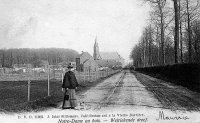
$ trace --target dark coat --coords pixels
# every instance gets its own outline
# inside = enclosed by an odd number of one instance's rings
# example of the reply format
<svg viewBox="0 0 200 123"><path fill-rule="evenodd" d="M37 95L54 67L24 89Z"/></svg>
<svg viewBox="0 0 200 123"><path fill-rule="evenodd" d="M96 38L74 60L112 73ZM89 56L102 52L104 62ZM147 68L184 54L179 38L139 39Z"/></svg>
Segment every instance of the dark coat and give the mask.
<svg viewBox="0 0 200 123"><path fill-rule="evenodd" d="M67 73L66 71L63 81L62 88L76 89L74 88L78 87L78 83L74 73L75 72L69 71Z"/></svg>

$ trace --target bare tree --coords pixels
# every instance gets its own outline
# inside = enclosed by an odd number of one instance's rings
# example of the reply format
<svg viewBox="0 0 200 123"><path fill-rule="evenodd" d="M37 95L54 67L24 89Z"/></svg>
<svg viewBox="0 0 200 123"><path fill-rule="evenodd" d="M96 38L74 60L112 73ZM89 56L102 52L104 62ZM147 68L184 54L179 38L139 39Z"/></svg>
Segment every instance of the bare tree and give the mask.
<svg viewBox="0 0 200 123"><path fill-rule="evenodd" d="M182 26L181 12L181 0L179 0L179 22L180 32L179 30L180 34L180 40L179 38L180 46L180 62L183 63L183 39Z"/></svg>
<svg viewBox="0 0 200 123"><path fill-rule="evenodd" d="M161 58L160 56L161 60L160 58L161 65L164 65L165 63L164 47L165 35L164 36L165 31L164 22L165 24L164 20L165 16L164 15L164 9L166 2L166 0L145 0L147 1L151 3L151 4L154 8L154 14L157 15L159 21L160 33L160 54Z"/></svg>
<svg viewBox="0 0 200 123"><path fill-rule="evenodd" d="M192 46L194 51L193 56L194 59L192 60L195 62L200 63L200 18L198 21L197 19L194 23L193 21L193 24L191 28L192 35L193 39L192 37L193 41Z"/></svg>
<svg viewBox="0 0 200 123"><path fill-rule="evenodd" d="M148 46L149 52L148 50L149 58L149 63L148 61L149 66L153 66L152 52L152 45L153 39L152 35L153 31L152 33L152 28L150 24L148 30L148 36L149 38L148 42Z"/></svg>
<svg viewBox="0 0 200 123"><path fill-rule="evenodd" d="M174 5L175 19L175 28L174 43L174 52L175 50L174 55L175 59L175 63L178 63L178 48L179 44L178 46L179 38L179 10L178 1L177 0L173 0Z"/></svg>
<svg viewBox="0 0 200 123"><path fill-rule="evenodd" d="M190 63L191 61L200 62L200 7L199 0L168 0L167 2L164 0L144 0L149 2L153 9L150 16L149 26L146 26L144 30L138 45L133 48L131 57L134 59L135 64L140 65L140 67L143 67L155 65L160 65L177 63L181 62L182 63L188 59ZM167 4L171 2L172 4Z"/></svg>
<svg viewBox="0 0 200 123"><path fill-rule="evenodd" d="M190 23L190 19L189 6L189 2L190 1L186 0L187 10L187 24L188 28L187 26L188 30L188 52L189 64L191 61L191 31L190 27L191 29Z"/></svg>

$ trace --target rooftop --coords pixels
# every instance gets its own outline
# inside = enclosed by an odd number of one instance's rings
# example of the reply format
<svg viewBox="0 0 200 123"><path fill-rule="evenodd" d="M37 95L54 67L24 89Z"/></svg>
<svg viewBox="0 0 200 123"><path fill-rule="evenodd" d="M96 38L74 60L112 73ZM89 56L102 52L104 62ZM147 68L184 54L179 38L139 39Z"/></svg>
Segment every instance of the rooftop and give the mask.
<svg viewBox="0 0 200 123"><path fill-rule="evenodd" d="M100 52L100 55L102 59L124 59L116 52Z"/></svg>

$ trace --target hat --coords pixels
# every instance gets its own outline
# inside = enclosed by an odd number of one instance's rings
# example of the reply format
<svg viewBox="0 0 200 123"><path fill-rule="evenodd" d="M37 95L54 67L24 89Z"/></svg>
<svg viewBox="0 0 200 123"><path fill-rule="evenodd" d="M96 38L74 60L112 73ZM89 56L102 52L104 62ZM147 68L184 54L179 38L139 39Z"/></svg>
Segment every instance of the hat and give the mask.
<svg viewBox="0 0 200 123"><path fill-rule="evenodd" d="M73 68L73 66L70 62L70 64L68 64L67 68Z"/></svg>

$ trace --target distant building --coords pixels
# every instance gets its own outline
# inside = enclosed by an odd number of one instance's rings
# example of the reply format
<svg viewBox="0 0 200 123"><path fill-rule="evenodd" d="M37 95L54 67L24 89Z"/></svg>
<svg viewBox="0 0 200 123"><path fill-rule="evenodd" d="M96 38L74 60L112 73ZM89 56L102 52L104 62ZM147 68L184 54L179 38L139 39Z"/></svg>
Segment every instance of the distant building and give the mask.
<svg viewBox="0 0 200 123"><path fill-rule="evenodd" d="M38 72L47 72L49 67L49 63L48 60L38 60L38 65L34 67L33 71L34 70Z"/></svg>
<svg viewBox="0 0 200 123"><path fill-rule="evenodd" d="M93 57L87 52L82 52L76 59L76 70L78 71L85 72L94 71L98 71L103 69L114 68L119 68L123 66L124 64L124 59L116 52L99 52L99 47L97 42L97 38L95 39L94 50Z"/></svg>
<svg viewBox="0 0 200 123"><path fill-rule="evenodd" d="M93 58L88 52L83 52L78 56L80 57L76 58L76 70L81 72L92 71L97 71L98 69L98 65Z"/></svg>
<svg viewBox="0 0 200 123"><path fill-rule="evenodd" d="M101 59L99 60L104 60L110 62L117 62L115 63L120 62L122 66L123 64L124 66L124 59L116 52L100 52L100 55Z"/></svg>
<svg viewBox="0 0 200 123"><path fill-rule="evenodd" d="M121 67L123 66L125 62L124 58L123 58L116 52L99 52L99 47L97 41L97 39L95 39L94 49L94 53L93 54L94 60L96 60L99 64L100 62L100 66L104 65L111 66L108 64L113 64L113 66L120 65ZM119 64L120 63L122 64Z"/></svg>
<svg viewBox="0 0 200 123"><path fill-rule="evenodd" d="M9 68L4 67L0 68L0 75L3 74L9 74L13 72L13 68Z"/></svg>
<svg viewBox="0 0 200 123"><path fill-rule="evenodd" d="M4 74L4 69L2 68L0 68L0 75L3 74Z"/></svg>
<svg viewBox="0 0 200 123"><path fill-rule="evenodd" d="M99 47L97 42L97 38L95 38L94 50L93 55L94 60L98 60L102 59L99 52Z"/></svg>
<svg viewBox="0 0 200 123"><path fill-rule="evenodd" d="M83 67L83 71L86 72L98 71L99 66L98 65L94 59L89 59L85 61L84 60Z"/></svg>
<svg viewBox="0 0 200 123"><path fill-rule="evenodd" d="M117 68L121 68L122 67L122 63L120 62L110 61L112 60L108 61L110 60L96 60L97 63L101 69L106 68L110 68L114 69Z"/></svg>
<svg viewBox="0 0 200 123"><path fill-rule="evenodd" d="M21 73L23 73L28 72L32 67L33 69L33 65L31 64L14 64L13 67L14 71Z"/></svg>
<svg viewBox="0 0 200 123"><path fill-rule="evenodd" d="M13 68L32 68L33 67L32 64L15 64L14 63Z"/></svg>

